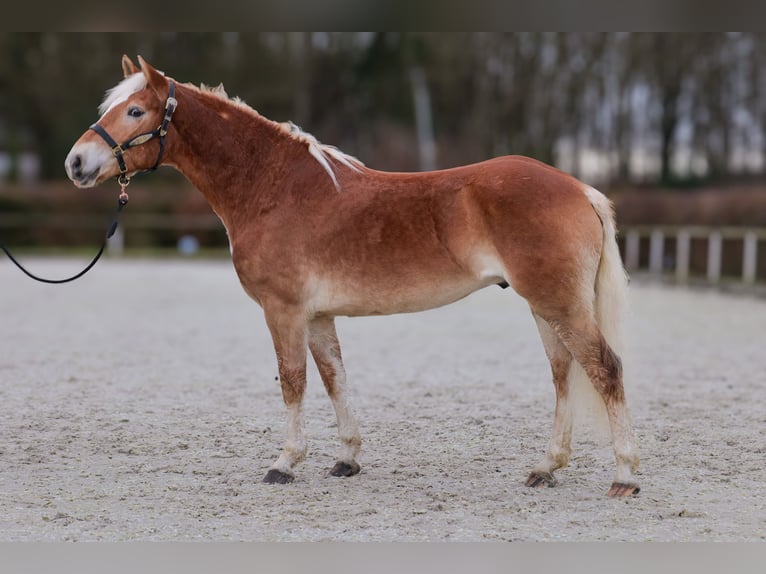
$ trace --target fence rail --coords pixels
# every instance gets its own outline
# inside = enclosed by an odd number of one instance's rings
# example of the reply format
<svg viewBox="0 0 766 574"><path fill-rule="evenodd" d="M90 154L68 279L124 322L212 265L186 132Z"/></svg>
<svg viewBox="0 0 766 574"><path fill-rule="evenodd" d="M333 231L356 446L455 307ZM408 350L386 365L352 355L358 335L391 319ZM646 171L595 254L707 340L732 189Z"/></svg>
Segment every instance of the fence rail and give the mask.
<svg viewBox="0 0 766 574"><path fill-rule="evenodd" d="M180 235L197 231L215 231L224 229L217 216L211 214L197 215L156 214L152 213L130 213L123 216L115 234L107 241L107 253L111 255L121 255L124 250L126 233L152 231L176 231ZM37 213L0 214L0 232L4 229L49 228L70 230L75 229L101 229L105 230L111 217L90 215Z"/></svg>
<svg viewBox="0 0 766 574"><path fill-rule="evenodd" d="M718 284L724 276L724 263L729 262L728 267L739 267L739 272L734 277L746 285L754 285L759 279L759 259L766 255L763 251L759 252L759 242L766 240L766 228L683 226L664 226L626 226L621 229L621 244L625 265L628 271L647 269L650 275L658 277L672 274L678 282L687 282L692 274L692 242L703 243L706 249L704 276L709 283ZM725 242L734 243L735 249L724 250ZM739 254L739 262L732 262L732 252ZM675 248L668 249L670 242L675 243ZM648 253L646 258L643 250L648 248Z"/></svg>

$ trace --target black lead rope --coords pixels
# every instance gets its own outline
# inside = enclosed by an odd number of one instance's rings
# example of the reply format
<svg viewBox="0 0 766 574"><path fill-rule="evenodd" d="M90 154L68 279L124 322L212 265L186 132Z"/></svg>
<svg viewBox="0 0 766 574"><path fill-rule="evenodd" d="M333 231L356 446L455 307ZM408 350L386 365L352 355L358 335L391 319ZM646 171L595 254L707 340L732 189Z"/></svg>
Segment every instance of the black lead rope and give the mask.
<svg viewBox="0 0 766 574"><path fill-rule="evenodd" d="M37 281L50 284L60 284L73 281L85 275L97 262L101 257L107 245L107 240L113 236L116 231L120 214L123 209L128 202L128 197L123 188L119 197L117 209L107 230L106 236L98 252L92 261L80 272L70 277L62 279L49 279L40 277L27 270L12 254L8 248L4 243L0 242L0 247L14 264L24 273L31 278Z"/></svg>
<svg viewBox="0 0 766 574"><path fill-rule="evenodd" d="M95 265L102 255L106 247L108 239L112 237L117 228L119 216L123 208L128 202L128 196L125 190L129 183L128 170L123 155L129 148L143 144L156 137L159 138L159 152L154 165L143 173L155 170L161 163L165 148L165 142L172 117L178 104L175 95L175 83L170 80L168 96L165 105L164 116L159 126L154 130L140 134L121 144L117 143L102 126L96 123L89 128L98 134L109 146L118 164L120 171L117 180L121 187L117 210L109 226L104 241L95 257L81 272L68 278L55 280L38 277L27 270L15 258L5 244L0 241L0 247L17 267L29 277L40 282L52 284L59 284L73 281L81 277Z"/></svg>

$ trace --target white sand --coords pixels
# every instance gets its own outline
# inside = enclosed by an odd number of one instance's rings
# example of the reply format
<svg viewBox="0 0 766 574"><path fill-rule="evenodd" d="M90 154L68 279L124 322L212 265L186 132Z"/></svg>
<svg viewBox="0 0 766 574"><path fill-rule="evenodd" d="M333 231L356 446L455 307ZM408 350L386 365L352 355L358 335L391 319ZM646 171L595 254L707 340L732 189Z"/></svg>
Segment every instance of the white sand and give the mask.
<svg viewBox="0 0 766 574"><path fill-rule="evenodd" d="M606 498L614 469L610 445L586 437L576 441L570 468L558 471L559 487L536 490L523 487L528 471L544 452L552 419L554 393L542 347L524 301L508 290L488 288L454 305L422 314L337 320L354 403L363 432L362 474L346 480L326 476L338 448L334 415L312 364L305 410L310 452L292 485L266 486L260 480L283 446L284 414L272 346L259 307L245 297L229 262L105 261L81 281L60 288L32 283L2 259L0 269L0 540L248 540L361 540L365 541L454 540L766 540L766 438L766 301L634 284L631 290L632 315L627 324L632 355L627 361L628 399L642 445L641 495L628 500ZM40 274L61 276L76 271L81 262L37 260L28 262Z"/></svg>

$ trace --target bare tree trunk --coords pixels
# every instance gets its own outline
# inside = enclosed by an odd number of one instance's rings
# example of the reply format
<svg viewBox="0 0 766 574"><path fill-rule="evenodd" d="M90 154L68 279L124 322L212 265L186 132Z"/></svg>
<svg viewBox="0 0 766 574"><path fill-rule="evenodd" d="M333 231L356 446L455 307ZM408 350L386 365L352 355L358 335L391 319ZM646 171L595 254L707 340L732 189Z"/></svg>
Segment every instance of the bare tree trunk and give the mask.
<svg viewBox="0 0 766 574"><path fill-rule="evenodd" d="M675 86L666 86L665 90L662 97L661 129L661 148L660 152L661 168L661 173L660 177L661 183L666 184L671 183L673 179L673 172L671 162L674 149L674 138L679 121L678 112L678 92Z"/></svg>
<svg viewBox="0 0 766 574"><path fill-rule="evenodd" d="M410 67L409 74L413 97L416 129L420 162L419 164L422 171L428 171L436 169L436 147L434 135L430 94L425 74L421 67Z"/></svg>
<svg viewBox="0 0 766 574"><path fill-rule="evenodd" d="M309 43L308 33L304 32L290 32L288 36L290 54L293 76L293 116L296 123L302 126L306 124L310 118L310 84L308 58L308 52L310 48Z"/></svg>

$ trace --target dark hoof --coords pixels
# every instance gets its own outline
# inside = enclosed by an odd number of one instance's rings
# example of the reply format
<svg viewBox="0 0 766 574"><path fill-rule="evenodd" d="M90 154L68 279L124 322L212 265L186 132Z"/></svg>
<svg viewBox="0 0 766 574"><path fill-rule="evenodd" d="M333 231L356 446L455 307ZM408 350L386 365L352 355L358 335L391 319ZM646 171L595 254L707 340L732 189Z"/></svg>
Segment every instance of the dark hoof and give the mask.
<svg viewBox="0 0 766 574"><path fill-rule="evenodd" d="M616 482L612 484L608 494L609 497L624 497L633 496L637 495L640 491L640 487L636 484L620 483Z"/></svg>
<svg viewBox="0 0 766 574"><path fill-rule="evenodd" d="M330 475L337 477L349 477L358 474L360 471L360 466L355 462L350 463L338 461L335 465L330 471Z"/></svg>
<svg viewBox="0 0 766 574"><path fill-rule="evenodd" d="M293 482L294 476L283 472L276 469L270 469L267 473L263 480L263 483L270 484L287 484Z"/></svg>
<svg viewBox="0 0 766 574"><path fill-rule="evenodd" d="M529 487L539 488L545 485L549 487L553 487L557 485L557 480L552 473L539 472L533 471L529 476L525 484Z"/></svg>

